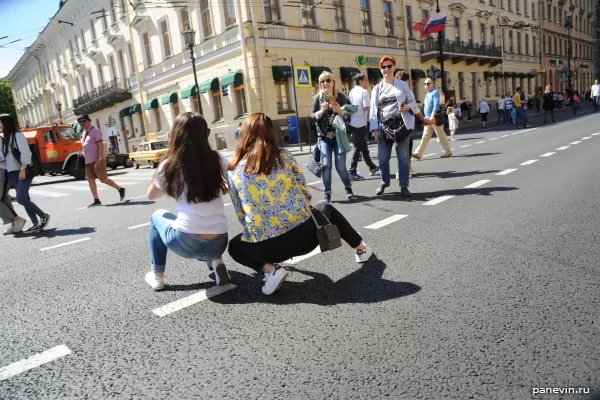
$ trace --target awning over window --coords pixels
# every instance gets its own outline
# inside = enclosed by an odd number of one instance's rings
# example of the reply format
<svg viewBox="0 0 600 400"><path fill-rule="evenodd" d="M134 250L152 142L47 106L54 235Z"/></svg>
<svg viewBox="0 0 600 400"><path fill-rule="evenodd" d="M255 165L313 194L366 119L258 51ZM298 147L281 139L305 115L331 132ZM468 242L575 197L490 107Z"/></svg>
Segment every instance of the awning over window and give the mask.
<svg viewBox="0 0 600 400"><path fill-rule="evenodd" d="M221 87L226 87L233 84L234 85L239 85L243 84L244 80L243 75L241 72L229 72L221 78Z"/></svg>
<svg viewBox="0 0 600 400"><path fill-rule="evenodd" d="M123 108L125 109L120 110L119 114L120 118L123 118L129 115L130 109L130 107Z"/></svg>
<svg viewBox="0 0 600 400"><path fill-rule="evenodd" d="M381 79L384 77L383 76L380 69L378 68L367 68L367 75L369 80L376 79Z"/></svg>
<svg viewBox="0 0 600 400"><path fill-rule="evenodd" d="M424 79L427 77L425 71L424 71L420 69L411 69L411 79L413 80Z"/></svg>
<svg viewBox="0 0 600 400"><path fill-rule="evenodd" d="M507 77L512 77L514 74L515 73L509 72L504 72L504 76Z"/></svg>
<svg viewBox="0 0 600 400"><path fill-rule="evenodd" d="M155 99L148 100L144 105L144 110L148 110L156 108L158 108L159 104L158 103L158 99L155 98Z"/></svg>
<svg viewBox="0 0 600 400"><path fill-rule="evenodd" d="M182 90L181 95L181 99L186 99L191 96L197 96L197 92L195 84Z"/></svg>
<svg viewBox="0 0 600 400"><path fill-rule="evenodd" d="M291 67L289 66L272 66L272 70L273 76L274 81L286 81L293 76L292 74Z"/></svg>
<svg viewBox="0 0 600 400"><path fill-rule="evenodd" d="M178 97L176 92L173 92L169 94L165 94L162 98L162 103L163 105L171 103L175 103L178 102Z"/></svg>
<svg viewBox="0 0 600 400"><path fill-rule="evenodd" d="M200 84L200 93L205 93L209 91L220 91L219 84L219 79L217 78L213 78L215 79L210 79L205 81Z"/></svg>
<svg viewBox="0 0 600 400"><path fill-rule="evenodd" d="M362 73L359 69L352 67L340 67L340 73L342 80L353 80L355 75L360 74Z"/></svg>
<svg viewBox="0 0 600 400"><path fill-rule="evenodd" d="M316 82L321 74L321 73L326 72L324 71L331 73L332 71L327 67L312 67L311 65L310 69L311 73L311 79Z"/></svg>
<svg viewBox="0 0 600 400"><path fill-rule="evenodd" d="M496 72L493 72L493 76L497 78L500 77L504 76L503 75L503 73L498 71L494 71Z"/></svg>
<svg viewBox="0 0 600 400"><path fill-rule="evenodd" d="M530 78L534 78L538 75L537 74L533 72L530 72L526 75Z"/></svg>
<svg viewBox="0 0 600 400"><path fill-rule="evenodd" d="M142 105L138 103L133 106L132 105L129 109L129 114L127 115L133 115L142 111Z"/></svg>

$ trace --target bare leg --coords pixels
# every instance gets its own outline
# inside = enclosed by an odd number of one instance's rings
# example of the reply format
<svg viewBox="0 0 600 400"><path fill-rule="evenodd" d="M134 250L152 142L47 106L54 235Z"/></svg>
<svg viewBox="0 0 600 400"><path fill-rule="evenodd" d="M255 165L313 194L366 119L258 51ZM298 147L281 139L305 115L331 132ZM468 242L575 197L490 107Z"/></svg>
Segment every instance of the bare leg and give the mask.
<svg viewBox="0 0 600 400"><path fill-rule="evenodd" d="M116 189L116 190L120 190L122 188L118 185L112 180L108 178L105 179L100 181L102 182L102 183L112 187Z"/></svg>
<svg viewBox="0 0 600 400"><path fill-rule="evenodd" d="M94 177L88 177L87 180L94 199L99 199L98 194L96 182Z"/></svg>

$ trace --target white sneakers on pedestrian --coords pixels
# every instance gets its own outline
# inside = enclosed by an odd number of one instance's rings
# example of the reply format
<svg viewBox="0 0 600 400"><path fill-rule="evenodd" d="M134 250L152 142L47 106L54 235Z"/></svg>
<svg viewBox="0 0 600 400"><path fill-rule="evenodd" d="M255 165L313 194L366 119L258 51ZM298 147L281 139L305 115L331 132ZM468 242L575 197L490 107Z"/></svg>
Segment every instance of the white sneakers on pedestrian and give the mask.
<svg viewBox="0 0 600 400"><path fill-rule="evenodd" d="M212 270L214 271L216 284L218 286L227 284L231 282L231 279L229 275L225 265L222 259L217 259L212 261Z"/></svg>
<svg viewBox="0 0 600 400"><path fill-rule="evenodd" d="M26 223L25 219L21 217L17 217L17 220L11 224L7 230L2 234L7 235L8 235L21 233Z"/></svg>
<svg viewBox="0 0 600 400"><path fill-rule="evenodd" d="M145 280L146 282L153 290L158 291L163 290L165 286L164 281L164 276L156 276L154 272L153 271L149 271L145 276Z"/></svg>
<svg viewBox="0 0 600 400"><path fill-rule="evenodd" d="M368 261L373 254L370 248L365 246L365 250L356 249L356 262L359 263L364 263Z"/></svg>
<svg viewBox="0 0 600 400"><path fill-rule="evenodd" d="M290 272L276 264L274 270L270 273L265 273L265 283L262 288L262 292L266 295L270 295L277 291L285 281Z"/></svg>

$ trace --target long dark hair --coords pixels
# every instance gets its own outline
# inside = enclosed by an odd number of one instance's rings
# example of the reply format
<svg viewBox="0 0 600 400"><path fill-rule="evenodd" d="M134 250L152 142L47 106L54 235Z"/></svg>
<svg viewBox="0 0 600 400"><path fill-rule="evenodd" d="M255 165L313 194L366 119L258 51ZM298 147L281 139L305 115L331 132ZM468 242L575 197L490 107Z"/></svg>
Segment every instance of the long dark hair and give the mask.
<svg viewBox="0 0 600 400"><path fill-rule="evenodd" d="M208 202L227 192L227 186L224 172L219 154L210 147L208 140L210 132L206 120L199 114L188 112L178 115L173 124L169 147L162 166L165 183L165 193L174 198L179 198L186 187L187 193L187 203L195 203Z"/></svg>
<svg viewBox="0 0 600 400"><path fill-rule="evenodd" d="M276 142L274 126L270 117L263 113L254 113L247 118L240 129L240 135L235 154L229 165L228 169L232 170L246 157L246 164L243 172L256 175L261 174L269 175L274 167L278 164L282 166L281 154Z"/></svg>
<svg viewBox="0 0 600 400"><path fill-rule="evenodd" d="M0 121L3 127L2 130L4 138L3 141L3 147L2 151L6 156L8 152L8 145L13 135L16 133L17 129L16 123L14 119L11 115L7 114L2 114L0 117Z"/></svg>

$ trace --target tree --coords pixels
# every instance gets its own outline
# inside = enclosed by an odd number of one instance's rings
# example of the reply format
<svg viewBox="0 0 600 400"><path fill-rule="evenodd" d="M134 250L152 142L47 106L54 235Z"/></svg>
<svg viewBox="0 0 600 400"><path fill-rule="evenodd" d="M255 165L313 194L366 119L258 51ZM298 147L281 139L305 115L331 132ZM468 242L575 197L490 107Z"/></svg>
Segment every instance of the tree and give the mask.
<svg viewBox="0 0 600 400"><path fill-rule="evenodd" d="M16 118L16 111L13 99L12 93L11 86L10 82L5 79L0 79L0 114L9 114Z"/></svg>

